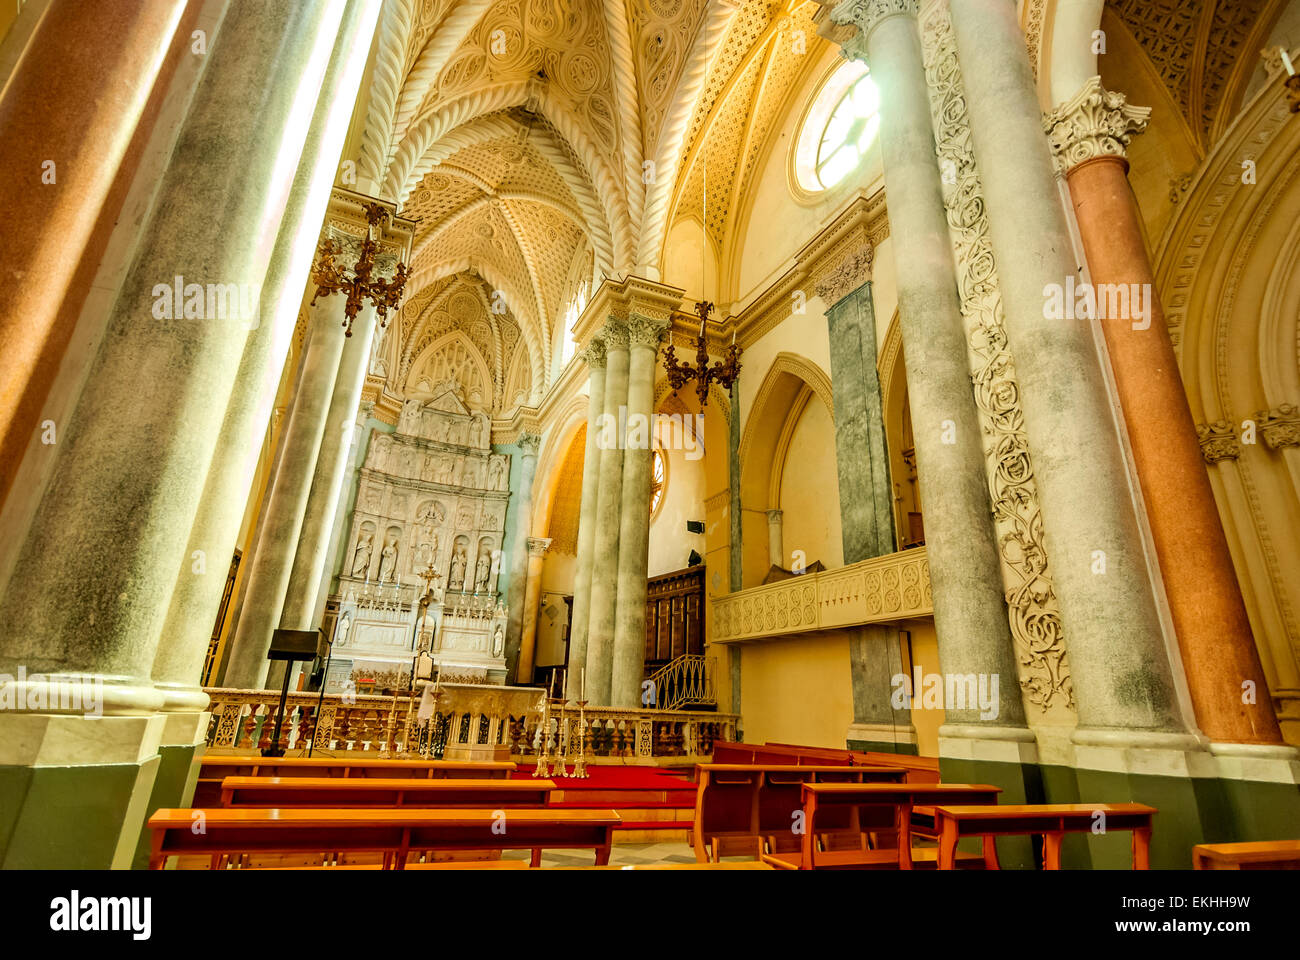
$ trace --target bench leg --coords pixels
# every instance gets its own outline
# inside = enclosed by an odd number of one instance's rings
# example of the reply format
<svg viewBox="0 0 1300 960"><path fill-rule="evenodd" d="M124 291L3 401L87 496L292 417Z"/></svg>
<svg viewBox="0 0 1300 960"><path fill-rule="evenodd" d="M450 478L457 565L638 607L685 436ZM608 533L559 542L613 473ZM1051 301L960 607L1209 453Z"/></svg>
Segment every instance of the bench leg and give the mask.
<svg viewBox="0 0 1300 960"><path fill-rule="evenodd" d="M595 849L595 864L598 866L603 866L609 863L611 852L611 844L606 844Z"/></svg>
<svg viewBox="0 0 1300 960"><path fill-rule="evenodd" d="M1149 846L1151 831L1150 827L1136 829L1132 830L1132 865L1134 870L1149 870Z"/></svg>
<svg viewBox="0 0 1300 960"><path fill-rule="evenodd" d="M1001 868L998 860L994 835L985 835L983 838L983 853L985 869L990 870L997 870Z"/></svg>
<svg viewBox="0 0 1300 960"><path fill-rule="evenodd" d="M1049 832L1044 835L1044 845L1043 849L1044 861L1044 870L1060 870L1060 853L1063 836L1061 832Z"/></svg>
<svg viewBox="0 0 1300 960"><path fill-rule="evenodd" d="M530 862L530 867L534 868L538 868L541 866L542 854L541 848L532 848Z"/></svg>
<svg viewBox="0 0 1300 960"><path fill-rule="evenodd" d="M958 838L957 822L945 819L942 823L939 840L938 869L943 870L955 870Z"/></svg>

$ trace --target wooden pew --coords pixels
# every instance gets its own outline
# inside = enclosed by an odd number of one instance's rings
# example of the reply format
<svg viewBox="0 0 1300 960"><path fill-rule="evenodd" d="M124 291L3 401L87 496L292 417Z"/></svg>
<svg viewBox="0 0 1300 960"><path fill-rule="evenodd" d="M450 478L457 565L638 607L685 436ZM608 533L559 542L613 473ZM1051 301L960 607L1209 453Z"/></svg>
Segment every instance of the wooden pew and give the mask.
<svg viewBox="0 0 1300 960"><path fill-rule="evenodd" d="M804 819L800 850L795 854L778 852L764 855L763 860L778 868L799 869L893 867L912 869L915 860L929 860L933 851L912 851L912 812L914 805L933 805L958 802L996 805L1000 787L979 784L841 783L805 783L802 787ZM828 828L842 830L848 829L867 830L874 825L887 827L897 832L897 849L818 849L818 837ZM996 851L990 838L985 841L982 859L986 868L997 869Z"/></svg>
<svg viewBox="0 0 1300 960"><path fill-rule="evenodd" d="M556 784L550 780L421 779L413 778L380 779L376 778L227 777L221 783L221 807L325 808L416 807L442 808L455 807L479 807L499 809L545 807Z"/></svg>
<svg viewBox="0 0 1300 960"><path fill-rule="evenodd" d="M1245 870L1268 869L1300 870L1300 840L1283 840L1279 841L1259 841L1213 844L1200 844L1193 847L1193 868L1199 870Z"/></svg>
<svg viewBox="0 0 1300 960"><path fill-rule="evenodd" d="M789 833L793 821L791 815L802 803L801 786L807 782L897 782L905 773L898 767L850 767L842 765L742 764L714 764L696 765L697 797L692 838L698 862L715 862L722 856L741 854L758 858L762 855L765 836L780 836Z"/></svg>
<svg viewBox="0 0 1300 960"><path fill-rule="evenodd" d="M1132 855L1133 869L1149 870L1149 846L1152 816L1157 812L1155 808L1139 803L1096 804L1080 803L985 807L960 805L938 800L934 807L939 838L939 869L953 869L958 840L964 836L983 836L986 851L996 835L1044 835L1044 870L1060 870L1060 846L1065 833L1092 831L1098 811L1105 815L1105 831L1126 830L1132 831Z"/></svg>
<svg viewBox="0 0 1300 960"><path fill-rule="evenodd" d="M228 776L339 778L377 777L388 779L405 777L477 779L508 779L518 766L512 762L428 760L418 759L393 759L373 757L322 757L272 758L257 756L209 756L202 758L193 803L197 807L215 806L220 802L221 782Z"/></svg>
<svg viewBox="0 0 1300 960"><path fill-rule="evenodd" d="M149 869L162 869L170 856L211 855L215 867L220 856L232 854L383 853L386 867L404 870L410 850L488 850L531 849L533 866L540 865L542 849L593 848L597 864L608 863L613 829L622 821L614 810L513 810L502 820L494 809L271 809L255 808L194 810L163 808L147 821L152 833Z"/></svg>

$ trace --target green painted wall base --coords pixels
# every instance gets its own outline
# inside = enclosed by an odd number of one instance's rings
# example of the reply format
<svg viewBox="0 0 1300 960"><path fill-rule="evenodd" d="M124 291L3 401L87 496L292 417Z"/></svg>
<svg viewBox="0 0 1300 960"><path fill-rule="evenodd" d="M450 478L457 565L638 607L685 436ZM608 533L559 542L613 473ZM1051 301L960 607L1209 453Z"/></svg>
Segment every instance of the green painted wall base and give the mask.
<svg viewBox="0 0 1300 960"><path fill-rule="evenodd" d="M891 753L912 756L918 756L917 744L911 743L904 743L862 740L846 740L846 748L853 751L868 752Z"/></svg>
<svg viewBox="0 0 1300 960"><path fill-rule="evenodd" d="M159 747L160 761L137 844L133 864L133 869L147 869L151 842L151 833L147 825L148 818L160 808L185 808L191 805L205 745L192 745L163 745Z"/></svg>
<svg viewBox="0 0 1300 960"><path fill-rule="evenodd" d="M982 783L1000 787L999 804L1045 803L1039 765L1033 764L946 758L940 757L940 781L948 783ZM996 840L999 863L1003 869L1034 869L1038 862L1036 855L1037 842L1028 837L1003 837ZM976 852L982 848L978 838L961 842L961 849Z"/></svg>
<svg viewBox="0 0 1300 960"><path fill-rule="evenodd" d="M0 869L130 869L161 758L155 755L142 763L36 767L0 766Z"/></svg>

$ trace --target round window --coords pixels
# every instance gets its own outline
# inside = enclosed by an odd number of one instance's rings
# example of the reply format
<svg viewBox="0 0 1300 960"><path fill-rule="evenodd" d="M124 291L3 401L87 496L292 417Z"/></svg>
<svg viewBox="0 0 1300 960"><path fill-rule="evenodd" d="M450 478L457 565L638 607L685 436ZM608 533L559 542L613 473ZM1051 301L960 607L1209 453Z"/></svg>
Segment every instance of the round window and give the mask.
<svg viewBox="0 0 1300 960"><path fill-rule="evenodd" d="M797 143L795 165L799 186L810 192L819 192L837 185L858 167L879 131L879 90L870 75L867 65L858 60L843 63L823 85L806 117Z"/></svg>

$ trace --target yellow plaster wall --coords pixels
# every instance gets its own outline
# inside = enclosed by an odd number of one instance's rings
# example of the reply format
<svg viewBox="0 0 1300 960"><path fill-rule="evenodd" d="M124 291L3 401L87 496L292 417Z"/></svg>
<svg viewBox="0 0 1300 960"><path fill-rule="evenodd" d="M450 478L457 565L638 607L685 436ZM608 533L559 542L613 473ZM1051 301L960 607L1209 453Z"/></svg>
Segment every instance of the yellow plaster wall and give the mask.
<svg viewBox="0 0 1300 960"><path fill-rule="evenodd" d="M745 741L753 743L775 741L831 748L844 748L846 732L853 719L851 679L848 639L843 633L825 633L744 645L741 649L742 722Z"/></svg>
<svg viewBox="0 0 1300 960"><path fill-rule="evenodd" d="M910 634L911 664L913 668L919 666L925 674L942 672L939 662L936 631L932 620L906 622L899 627ZM944 720L944 711L940 709L921 709L919 704L914 704L912 722L917 734L918 753L922 756L938 757L938 731ZM908 649L904 642L901 661L905 669L908 664Z"/></svg>
<svg viewBox="0 0 1300 960"><path fill-rule="evenodd" d="M783 533L784 567L791 568L790 559L794 551L802 551L805 565L819 560L828 568L843 566L841 521L835 448L835 432L831 415L819 398L813 396L806 404L791 437L781 481L780 508L783 512Z"/></svg>

